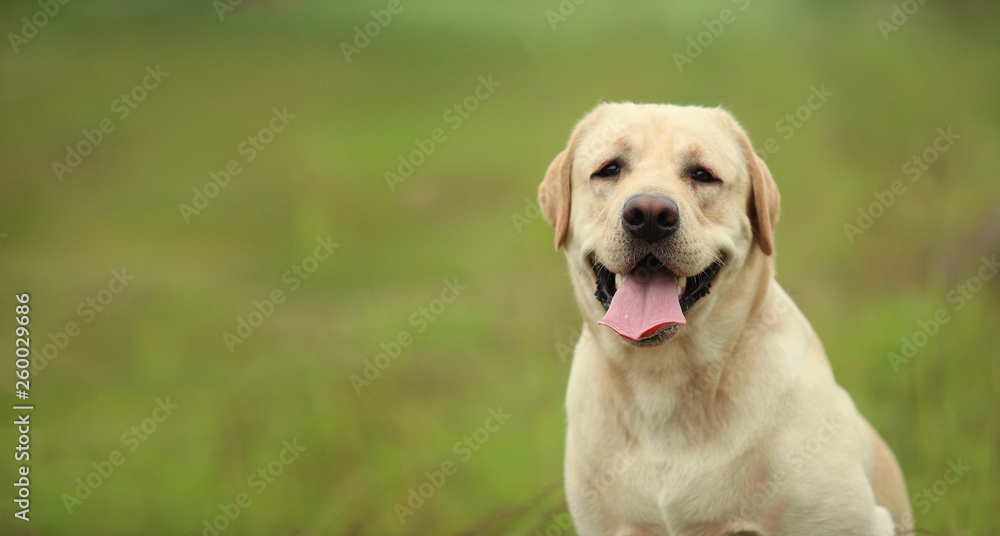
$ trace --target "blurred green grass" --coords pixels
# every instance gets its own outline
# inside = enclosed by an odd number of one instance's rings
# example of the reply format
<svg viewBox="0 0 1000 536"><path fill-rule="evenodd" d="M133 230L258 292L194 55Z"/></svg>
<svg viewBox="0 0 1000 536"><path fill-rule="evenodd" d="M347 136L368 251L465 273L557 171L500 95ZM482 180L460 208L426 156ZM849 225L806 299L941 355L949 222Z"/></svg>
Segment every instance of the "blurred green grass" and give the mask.
<svg viewBox="0 0 1000 536"><path fill-rule="evenodd" d="M781 146L767 161L783 193L778 233L777 275L820 333L841 384L896 451L913 496L942 478L949 462L960 459L972 469L917 518L919 527L955 535L996 534L998 463L998 282L994 278L897 373L886 359L946 302L947 292L976 273L982 256L1000 253L1000 184L996 182L1000 76L994 5L974 2L924 5L886 42L875 24L892 13L892 2L825 2L736 5L585 2L553 31L544 16L557 2L408 3L361 53L346 63L340 46L385 3L248 2L219 22L209 1L170 4L69 3L18 52L1 46L0 261L5 293L31 292L35 352L72 320L82 331L32 380L32 522L15 521L8 500L0 510L0 532L16 534L196 534L242 491L253 501L223 534L452 534L474 526L561 481L566 363L558 350L574 342L578 321L562 256L551 252L551 229L537 216L516 227L550 159L561 149L574 122L601 99L724 105L738 117L757 145L774 136ZM272 107L285 108L297 118L188 225L177 210L269 120ZM50 164L112 112L109 105L156 64L171 74L61 183ZM901 165L933 142L937 128L951 126L963 136L853 244L842 228L902 174ZM221 338L274 289L286 290L287 300L231 355ZM672 57L725 7L736 10L736 20L680 74ZM449 136L406 181L390 191L383 176L437 127ZM69 515L62 501L112 450L124 451L125 462ZM137 279L89 324L76 310L122 266ZM448 459L459 469L401 525L393 509ZM404 330L414 339L358 396L349 380ZM775 123L804 103L812 86L823 85L835 94L788 140ZM283 441L295 438L307 449L258 495L246 479L279 456ZM502 84L456 131L441 115L473 92L482 74ZM313 253L317 236L342 244L295 292L281 275ZM182 406L132 453L119 436L152 415L157 398ZM475 432L497 406L513 416L465 462L453 446ZM419 334L409 317L436 299L451 278L469 287ZM547 509L558 506L558 490L510 526L477 533L531 534L550 525ZM0 6L4 30L17 31L35 3ZM13 400L12 364L0 391ZM0 473L14 475L7 454ZM13 347L10 321L2 344Z"/></svg>

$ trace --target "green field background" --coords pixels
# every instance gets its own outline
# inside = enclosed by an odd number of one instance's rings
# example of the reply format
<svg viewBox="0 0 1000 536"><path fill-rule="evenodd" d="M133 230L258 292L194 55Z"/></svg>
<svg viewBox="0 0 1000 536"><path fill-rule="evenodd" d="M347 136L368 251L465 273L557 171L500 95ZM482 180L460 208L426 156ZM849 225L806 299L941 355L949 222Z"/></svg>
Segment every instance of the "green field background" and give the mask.
<svg viewBox="0 0 1000 536"><path fill-rule="evenodd" d="M778 278L821 335L839 381L896 452L906 476L920 528L952 535L1000 535L1000 364L1000 284L983 262L1000 255L1000 10L992 2L808 2L412 1L330 2L247 0L228 12L209 0L171 2L69 1L23 42L11 39L43 8L36 1L4 2L0 8L0 237L0 414L0 535L202 535L215 519L222 535L573 535L561 525L565 384L580 323L562 255L552 251L552 230L537 213L536 187L576 121L602 99L725 106L740 120L760 153L773 137L766 159L783 195L775 259ZM14 294L30 292L32 355L29 523L14 518L15 471ZM112 127L70 171L52 169L103 124ZM421 144L426 150L404 181L386 181ZM395 354L367 385L356 382L385 350ZM234 159L239 168L221 187L205 186ZM422 505L401 517L399 507L423 491ZM907 162L932 158L915 179ZM249 161L248 137L267 140ZM196 192L214 194L193 214ZM124 109L121 94L144 97ZM293 116L272 124L275 109ZM956 480L949 464L968 466Z"/></svg>

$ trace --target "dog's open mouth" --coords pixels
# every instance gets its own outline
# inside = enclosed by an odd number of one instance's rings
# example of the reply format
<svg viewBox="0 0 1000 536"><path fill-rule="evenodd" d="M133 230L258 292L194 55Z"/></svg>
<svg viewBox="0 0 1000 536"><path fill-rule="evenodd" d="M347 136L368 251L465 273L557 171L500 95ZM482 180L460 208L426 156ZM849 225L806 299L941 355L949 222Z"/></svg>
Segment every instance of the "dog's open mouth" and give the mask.
<svg viewBox="0 0 1000 536"><path fill-rule="evenodd" d="M653 256L648 255L626 274L616 274L592 259L591 264L596 277L596 297L607 312L599 323L609 327L623 337L632 341L640 341L654 337L674 325L686 325L684 314L709 292L713 281L723 265L722 261L717 261L698 274L689 277L677 276Z"/></svg>

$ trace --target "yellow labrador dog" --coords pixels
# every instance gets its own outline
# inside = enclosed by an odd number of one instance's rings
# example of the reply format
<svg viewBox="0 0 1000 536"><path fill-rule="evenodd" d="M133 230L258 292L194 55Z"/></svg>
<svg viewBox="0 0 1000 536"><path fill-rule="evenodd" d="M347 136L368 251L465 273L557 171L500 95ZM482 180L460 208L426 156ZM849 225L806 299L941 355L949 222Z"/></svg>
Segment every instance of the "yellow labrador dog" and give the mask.
<svg viewBox="0 0 1000 536"><path fill-rule="evenodd" d="M848 394L836 383L820 340L773 275L773 232L779 213L779 193L770 173L733 117L722 109L624 103L600 104L576 126L567 148L554 158L538 191L544 217L555 229L555 248L563 247L584 324L571 367L567 396L568 426L565 465L566 492L571 513L580 535L757 536L891 535L909 530L912 516L901 471L890 449L857 410Z"/></svg>

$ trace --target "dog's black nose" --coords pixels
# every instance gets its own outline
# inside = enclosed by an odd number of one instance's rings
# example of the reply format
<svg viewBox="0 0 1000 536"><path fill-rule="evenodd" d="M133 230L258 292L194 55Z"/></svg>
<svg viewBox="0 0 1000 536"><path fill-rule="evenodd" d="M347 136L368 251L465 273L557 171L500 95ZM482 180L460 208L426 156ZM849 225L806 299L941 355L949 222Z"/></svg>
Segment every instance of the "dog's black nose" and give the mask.
<svg viewBox="0 0 1000 536"><path fill-rule="evenodd" d="M675 201L665 196L659 195L637 195L628 199L622 212L622 220L624 228L635 237L652 243L662 239L674 232L679 227L679 209Z"/></svg>

